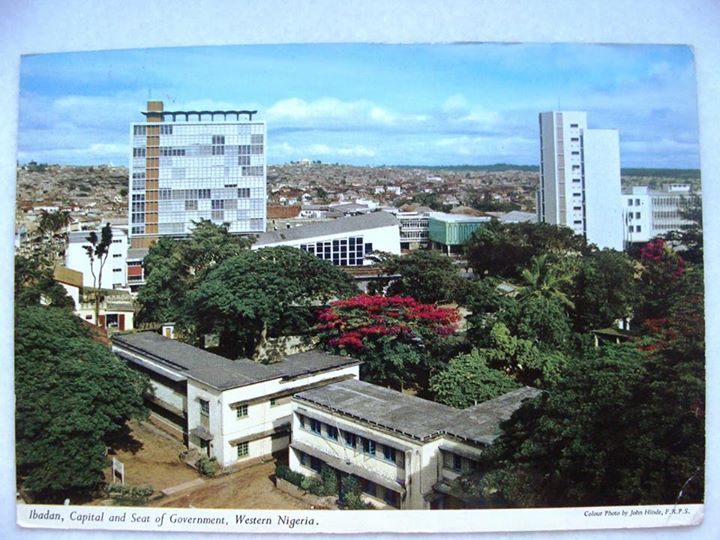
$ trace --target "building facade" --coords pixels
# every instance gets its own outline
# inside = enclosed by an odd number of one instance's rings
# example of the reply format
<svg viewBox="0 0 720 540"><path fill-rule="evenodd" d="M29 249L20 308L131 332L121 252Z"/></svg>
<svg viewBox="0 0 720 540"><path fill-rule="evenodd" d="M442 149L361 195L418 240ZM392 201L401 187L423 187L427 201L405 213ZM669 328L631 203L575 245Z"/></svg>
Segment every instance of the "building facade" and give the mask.
<svg viewBox="0 0 720 540"><path fill-rule="evenodd" d="M399 223L395 216L386 212L372 212L363 214L267 232L259 235L251 249L279 246L290 246L298 248L336 265L352 267L370 265L372 261L367 257L375 250L400 255L400 234Z"/></svg>
<svg viewBox="0 0 720 540"><path fill-rule="evenodd" d="M263 232L266 226L266 127L264 122L253 120L254 111L165 111L162 101L148 101L145 122L131 124L131 149L129 183L129 235L131 248L148 248L161 236L184 237L191 233L194 221L209 220L217 224L228 223L230 233L242 234Z"/></svg>
<svg viewBox="0 0 720 540"><path fill-rule="evenodd" d="M454 253L459 254L463 253L465 244L475 230L484 224L489 222L491 218L487 217L478 217L459 214L454 214L438 212L430 212L428 222L428 234L429 240L433 249L438 249L449 255Z"/></svg>
<svg viewBox="0 0 720 540"><path fill-rule="evenodd" d="M108 251L108 255L102 271L102 287L108 289L127 288L127 264L128 236L126 227L112 226L112 242ZM83 273L83 287L94 287L93 271L97 277L100 271L100 262L96 257L92 265L84 247L90 245L87 238L91 231L71 231L68 235L65 257L65 267ZM99 240L101 233L100 228L96 232Z"/></svg>
<svg viewBox="0 0 720 540"><path fill-rule="evenodd" d="M699 194L693 193L689 184L664 184L660 190L652 190L647 186L634 186L623 194L624 237L626 243L646 242L658 236L666 235L671 231L678 230L691 223L682 217L681 213L683 205L692 197Z"/></svg>
<svg viewBox="0 0 720 540"><path fill-rule="evenodd" d="M464 508L472 498L463 493L459 477L475 472L482 452L500 433L499 423L511 416L524 400L538 395L538 390L526 387L464 410L460 410L357 380L347 380L296 394L292 399L292 441L290 445L289 463L292 470L311 476L319 474L323 465L331 467L340 478L351 474L359 479L364 499L376 507L404 509Z"/></svg>
<svg viewBox="0 0 720 540"><path fill-rule="evenodd" d="M539 114L541 159L540 170L540 182L537 194L537 205L538 221L567 227L601 248L623 249L623 226L621 204L621 188L619 138L617 130L588 129L586 112L551 111Z"/></svg>
<svg viewBox="0 0 720 540"><path fill-rule="evenodd" d="M247 359L230 360L153 332L142 332L133 334L117 334L112 337L112 350L132 368L147 374L151 382L153 392L145 397L152 412L151 418L166 431L185 441L188 447L210 458L215 458L222 467L243 466L264 459L288 447L290 435L291 396L297 392L348 379L358 377L360 362L351 358L313 351L290 355L282 361L270 364L260 364Z"/></svg>

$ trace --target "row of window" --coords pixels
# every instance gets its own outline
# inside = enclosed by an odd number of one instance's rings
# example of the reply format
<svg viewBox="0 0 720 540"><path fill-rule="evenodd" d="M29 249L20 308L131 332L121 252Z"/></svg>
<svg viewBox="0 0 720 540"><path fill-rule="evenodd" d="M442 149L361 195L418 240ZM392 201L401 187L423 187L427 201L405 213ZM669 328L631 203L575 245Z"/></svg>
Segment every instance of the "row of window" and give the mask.
<svg viewBox="0 0 720 540"><path fill-rule="evenodd" d="M363 493L373 498L382 500L389 505L399 509L400 503L400 497L399 493L375 483L367 479L361 478L361 489ZM321 459L296 450L300 464L313 470L318 473L320 473L323 465L325 464ZM347 476L345 473L339 472L341 477Z"/></svg>
<svg viewBox="0 0 720 540"><path fill-rule="evenodd" d="M473 472L478 469L478 464L477 462L448 451L442 450L443 467L458 473L464 473Z"/></svg>
<svg viewBox="0 0 720 540"><path fill-rule="evenodd" d="M632 233L633 232L642 232L642 227L641 225L633 226L635 225L631 225L628 227L628 231Z"/></svg>
<svg viewBox="0 0 720 540"><path fill-rule="evenodd" d="M364 263L364 256L373 251L373 243L364 243L362 236L358 236L326 241L320 241L313 243L301 244L299 248L323 260L331 261L333 264L341 266L362 266Z"/></svg>
<svg viewBox="0 0 720 540"><path fill-rule="evenodd" d="M321 437L342 444L346 447L361 451L368 456L375 457L397 465L403 467L403 453L388 445L382 445L373 440L345 430L340 430L336 427L322 422L321 421L298 414L299 423L301 428ZM378 447L382 447L382 452L378 452Z"/></svg>

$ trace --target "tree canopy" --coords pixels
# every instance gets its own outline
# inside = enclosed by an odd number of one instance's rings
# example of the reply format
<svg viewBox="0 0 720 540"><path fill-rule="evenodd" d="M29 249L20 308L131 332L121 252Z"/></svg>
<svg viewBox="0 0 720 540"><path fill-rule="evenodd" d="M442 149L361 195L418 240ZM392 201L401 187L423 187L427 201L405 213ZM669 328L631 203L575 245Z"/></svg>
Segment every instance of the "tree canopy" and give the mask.
<svg viewBox="0 0 720 540"><path fill-rule="evenodd" d="M192 321L196 334L219 333L221 353L230 358L242 356L252 357L267 336L269 330L293 313L297 314L315 307L322 306L330 300L348 296L357 290L349 277L342 270L303 251L292 247L273 247L243 252L222 262L207 272L203 281L189 293L185 321Z"/></svg>
<svg viewBox="0 0 720 540"><path fill-rule="evenodd" d="M585 239L568 228L542 223L503 223L494 219L474 231L466 245L466 253L468 262L478 276L482 277L486 275L505 278L519 278L523 267L528 267L532 258L544 255L556 260L570 253L583 253L587 248Z"/></svg>
<svg viewBox="0 0 720 540"><path fill-rule="evenodd" d="M16 254L15 259L14 288L15 306L36 306L44 303L52 306L70 309L74 309L74 303L63 287L54 280L52 269L47 262L38 257L26 257Z"/></svg>
<svg viewBox="0 0 720 540"><path fill-rule="evenodd" d="M336 301L320 314L318 327L320 344L327 349L342 354L349 354L365 362L361 367L361 379L374 383L399 388L420 383L423 388L432 372L438 368L438 357L431 352L446 344L452 334L456 331L459 318L457 310L418 302L412 298L399 296L387 297L362 294L349 299Z"/></svg>
<svg viewBox="0 0 720 540"><path fill-rule="evenodd" d="M102 483L108 445L125 430L128 418L143 418L146 413L141 395L149 388L146 378L129 369L104 346L92 340L88 330L70 311L51 307L17 307L15 314L16 449L18 482L39 502L55 502L67 496L80 496L98 488Z"/></svg>
<svg viewBox="0 0 720 540"><path fill-rule="evenodd" d="M386 274L399 275L399 278L391 282L387 291L388 296L409 296L422 303L437 303L452 302L458 297L458 293L461 283L457 268L451 259L435 251L425 250L418 250L402 257L392 255L386 256L381 262L381 267Z"/></svg>

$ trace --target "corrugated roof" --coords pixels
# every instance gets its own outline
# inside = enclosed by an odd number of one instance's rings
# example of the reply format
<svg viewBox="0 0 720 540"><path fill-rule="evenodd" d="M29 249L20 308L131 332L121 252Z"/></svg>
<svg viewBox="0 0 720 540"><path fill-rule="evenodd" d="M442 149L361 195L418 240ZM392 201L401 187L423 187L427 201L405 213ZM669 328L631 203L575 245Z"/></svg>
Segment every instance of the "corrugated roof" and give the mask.
<svg viewBox="0 0 720 540"><path fill-rule="evenodd" d="M309 224L283 230L261 233L253 246L260 246L307 239L319 236L358 232L364 230L386 227L395 225L399 226L399 222L395 216L386 212L370 212L372 213L340 218L331 221Z"/></svg>
<svg viewBox="0 0 720 540"><path fill-rule="evenodd" d="M112 338L113 343L119 347L144 356L188 377L222 390L243 386L277 378L290 379L306 374L320 372L359 363L356 359L316 351L312 351L291 355L279 362L271 364L261 364L245 358L231 360L176 340L170 339L153 332L141 332L129 334L115 334Z"/></svg>

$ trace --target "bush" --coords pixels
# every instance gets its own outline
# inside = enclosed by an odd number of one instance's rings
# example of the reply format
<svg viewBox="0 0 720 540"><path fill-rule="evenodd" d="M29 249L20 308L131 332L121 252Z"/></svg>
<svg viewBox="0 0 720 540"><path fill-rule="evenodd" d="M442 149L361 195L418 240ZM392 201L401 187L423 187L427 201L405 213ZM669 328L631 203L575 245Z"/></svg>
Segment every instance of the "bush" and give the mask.
<svg viewBox="0 0 720 540"><path fill-rule="evenodd" d="M202 457L197 461L195 465L197 469L203 476L207 476L211 477L216 475L220 468L215 458Z"/></svg>
<svg viewBox="0 0 720 540"><path fill-rule="evenodd" d="M325 464L323 464L320 471L321 487L321 495L325 496L338 495L338 487L337 476L335 470Z"/></svg>
<svg viewBox="0 0 720 540"><path fill-rule="evenodd" d="M105 490L109 497L113 500L114 504L135 506L144 505L154 492L154 488L149 485L141 485L137 486L117 484L111 484L106 486Z"/></svg>
<svg viewBox="0 0 720 540"><path fill-rule="evenodd" d="M357 477L353 476L347 476L342 479L340 494L340 501L342 508L351 510L368 509L374 508L369 504L364 502L361 497L361 490L360 483Z"/></svg>
<svg viewBox="0 0 720 540"><path fill-rule="evenodd" d="M298 472L293 471L288 467L284 465L279 465L276 469L276 477L283 479L287 481L296 486L301 487L305 476Z"/></svg>

